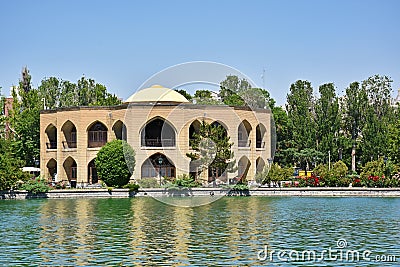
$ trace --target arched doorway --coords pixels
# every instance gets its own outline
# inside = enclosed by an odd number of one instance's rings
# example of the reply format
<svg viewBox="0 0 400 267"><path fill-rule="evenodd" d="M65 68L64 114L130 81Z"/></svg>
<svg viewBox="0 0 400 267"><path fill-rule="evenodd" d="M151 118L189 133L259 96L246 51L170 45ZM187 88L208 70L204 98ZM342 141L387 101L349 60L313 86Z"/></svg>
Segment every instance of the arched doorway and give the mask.
<svg viewBox="0 0 400 267"><path fill-rule="evenodd" d="M77 146L77 133L75 125L70 121L69 120L65 122L61 129L61 132L62 130L64 136L64 140L62 141L63 147L64 148L76 148Z"/></svg>
<svg viewBox="0 0 400 267"><path fill-rule="evenodd" d="M46 133L47 138L46 147L48 149L57 149L57 131L56 127L52 124L49 124L51 125L48 125L45 131Z"/></svg>
<svg viewBox="0 0 400 267"><path fill-rule="evenodd" d="M98 183L98 177L97 170L95 164L95 159L93 159L89 162L88 167L88 184L94 184Z"/></svg>
<svg viewBox="0 0 400 267"><path fill-rule="evenodd" d="M98 121L97 121L93 123L88 127L88 148L100 147L104 146L107 142L107 132L108 130L106 126L102 123Z"/></svg>
<svg viewBox="0 0 400 267"><path fill-rule="evenodd" d="M156 118L146 123L145 127L141 130L141 145L144 147L175 147L175 131L169 122L161 118Z"/></svg>
<svg viewBox="0 0 400 267"><path fill-rule="evenodd" d="M265 161L260 157L259 156L256 160L256 173L260 173L264 170L265 166Z"/></svg>
<svg viewBox="0 0 400 267"><path fill-rule="evenodd" d="M247 179L248 170L249 170L251 164L249 160L246 156L242 156L239 161L238 164L238 177L240 180L241 181L246 181Z"/></svg>
<svg viewBox="0 0 400 267"><path fill-rule="evenodd" d="M68 180L71 186L72 187L76 188L77 176L77 166L76 162L72 157L68 157L64 162L63 164L64 170L66 174Z"/></svg>
<svg viewBox="0 0 400 267"><path fill-rule="evenodd" d="M46 165L48 173L48 180L51 181L57 181L56 177L57 175L57 162L54 158L50 159Z"/></svg>
<svg viewBox="0 0 400 267"><path fill-rule="evenodd" d="M247 120L244 120L239 124L238 129L238 147L250 147L251 143L250 137L250 133L252 129L251 125L250 124Z"/></svg>
<svg viewBox="0 0 400 267"><path fill-rule="evenodd" d="M141 177L144 178L156 178L160 180L161 183L161 177L175 178L176 176L176 170L174 165L173 162L164 155L160 153L156 153L150 157L142 164L141 169Z"/></svg>

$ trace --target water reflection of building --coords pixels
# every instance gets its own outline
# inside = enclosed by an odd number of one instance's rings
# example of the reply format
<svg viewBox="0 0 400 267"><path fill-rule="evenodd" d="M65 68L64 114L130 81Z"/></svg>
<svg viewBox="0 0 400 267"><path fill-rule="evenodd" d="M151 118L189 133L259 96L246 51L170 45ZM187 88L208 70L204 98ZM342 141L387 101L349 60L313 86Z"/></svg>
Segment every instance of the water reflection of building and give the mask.
<svg viewBox="0 0 400 267"><path fill-rule="evenodd" d="M236 173L227 174L222 170L217 171L222 181L237 176L253 180L256 172L262 170L271 155L271 115L269 110L263 109L252 110L245 107L232 107L220 105L201 106L189 103L183 96L172 90L156 85L133 94L124 105L108 107L76 107L42 111L40 117L40 160L41 172L46 178L61 181L69 181L73 183L92 184L98 181L94 160L98 151L106 142L116 139L126 139L136 152L136 166L133 175L134 179L164 176L175 177L180 174L197 173L198 169L196 162L191 162L186 154L192 151L191 142L194 136L199 130L200 125L203 120L211 124L222 126L234 144L232 148L235 156L238 167ZM207 180L211 172L204 171L200 174L202 179Z"/></svg>

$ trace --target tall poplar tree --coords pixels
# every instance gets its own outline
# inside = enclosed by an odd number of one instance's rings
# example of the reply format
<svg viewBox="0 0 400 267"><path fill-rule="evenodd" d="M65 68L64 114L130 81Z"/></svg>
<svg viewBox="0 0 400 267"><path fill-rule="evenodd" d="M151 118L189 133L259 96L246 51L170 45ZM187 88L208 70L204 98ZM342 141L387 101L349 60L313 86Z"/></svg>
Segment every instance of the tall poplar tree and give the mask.
<svg viewBox="0 0 400 267"><path fill-rule="evenodd" d="M362 156L363 163L367 161L388 155L389 126L393 123L394 113L393 108L391 105L391 94L392 90L391 86L392 80L386 76L375 75L370 77L362 82L362 90L366 92L368 99L368 107L367 105L365 120L366 122L362 131L363 141L361 144L363 158Z"/></svg>
<svg viewBox="0 0 400 267"><path fill-rule="evenodd" d="M335 87L333 83L327 83L329 84L324 84L319 87L319 91L320 95L319 99L317 99L315 107L316 125L317 146L317 150L323 153L323 155L328 156L328 153L331 153L333 161L337 161L340 156L339 146L340 138L340 121L339 102L335 92Z"/></svg>
<svg viewBox="0 0 400 267"><path fill-rule="evenodd" d="M362 131L365 125L366 121L366 111L368 107L368 97L365 88L361 87L359 82L352 82L347 89L346 87L345 94L343 103L344 117L344 128L351 141L351 161L352 171L356 171L356 154L359 141L361 141Z"/></svg>
<svg viewBox="0 0 400 267"><path fill-rule="evenodd" d="M310 82L306 81L299 80L291 85L289 94L287 96L287 106L286 106L291 125L290 124L290 129L293 140L297 149L300 150L307 148L316 149L316 128L314 114L314 106L313 89Z"/></svg>

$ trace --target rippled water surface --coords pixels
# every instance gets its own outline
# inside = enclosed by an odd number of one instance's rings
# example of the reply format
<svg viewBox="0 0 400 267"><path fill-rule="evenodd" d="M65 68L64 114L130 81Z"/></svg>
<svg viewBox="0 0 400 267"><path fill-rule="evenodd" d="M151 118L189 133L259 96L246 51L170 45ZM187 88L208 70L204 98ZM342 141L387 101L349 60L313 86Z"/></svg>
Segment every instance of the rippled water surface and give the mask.
<svg viewBox="0 0 400 267"><path fill-rule="evenodd" d="M0 266L7 266L400 266L400 198L304 198L226 197L207 205L193 208L174 207L150 198L112 199L64 199L14 200L0 201ZM322 261L318 259L295 258L305 250L316 252L316 258L321 256L322 251L331 249L331 258L325 253ZM351 257L339 259L341 249L344 254L349 250L360 252L360 258L351 261ZM376 262L377 257L393 260L396 255L396 262ZM370 251L366 258L362 258L362 253ZM268 257L264 257L266 250Z"/></svg>

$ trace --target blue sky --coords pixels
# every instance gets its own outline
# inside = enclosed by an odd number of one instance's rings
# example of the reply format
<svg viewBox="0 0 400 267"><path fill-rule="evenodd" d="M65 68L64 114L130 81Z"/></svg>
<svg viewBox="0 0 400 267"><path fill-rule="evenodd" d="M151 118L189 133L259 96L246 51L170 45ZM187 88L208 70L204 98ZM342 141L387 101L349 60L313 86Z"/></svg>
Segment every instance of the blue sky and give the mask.
<svg viewBox="0 0 400 267"><path fill-rule="evenodd" d="M266 69L265 86L280 105L284 103L291 83L301 78L311 81L316 92L321 83L335 82L339 95L352 81L361 81L374 74L388 75L394 80L393 88L396 93L400 86L400 1L379 0L335 1L322 0L284 1L236 1L232 0L188 1L52 1L0 1L0 84L3 94L8 94L10 86L18 83L22 66L28 66L33 79L33 84L36 88L44 77L56 76L65 80L76 81L83 75L107 86L110 91L125 99L153 74L172 65L192 61L214 61L234 67L244 73L261 87L263 83L261 77L263 69Z"/></svg>

